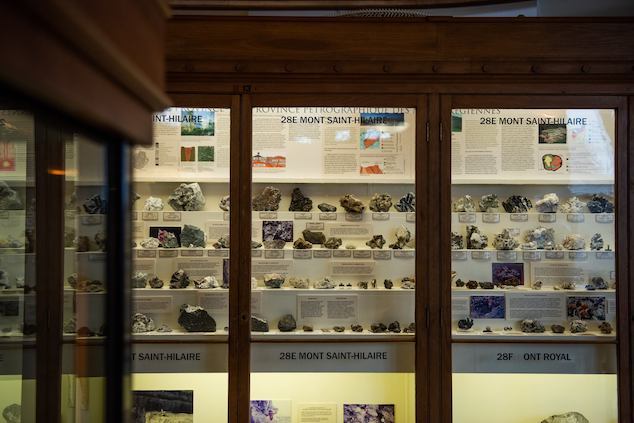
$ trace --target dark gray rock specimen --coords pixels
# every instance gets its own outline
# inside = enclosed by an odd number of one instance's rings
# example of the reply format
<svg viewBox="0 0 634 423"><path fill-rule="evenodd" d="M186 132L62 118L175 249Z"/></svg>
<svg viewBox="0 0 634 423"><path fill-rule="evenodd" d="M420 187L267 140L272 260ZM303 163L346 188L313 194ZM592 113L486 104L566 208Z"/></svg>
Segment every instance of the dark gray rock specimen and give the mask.
<svg viewBox="0 0 634 423"><path fill-rule="evenodd" d="M400 323L398 321L394 321L388 325L388 331L394 333L400 333L401 331Z"/></svg>
<svg viewBox="0 0 634 423"><path fill-rule="evenodd" d="M351 330L358 333L363 332L363 326L358 324L352 324L351 326Z"/></svg>
<svg viewBox="0 0 634 423"><path fill-rule="evenodd" d="M198 227L194 225L185 224L182 230L181 235L181 246L187 248L201 247L204 248L206 244L205 243L205 234L203 230Z"/></svg>
<svg viewBox="0 0 634 423"><path fill-rule="evenodd" d="M395 209L400 212L416 212L416 201L414 192L409 192L399 199L399 200L394 206Z"/></svg>
<svg viewBox="0 0 634 423"><path fill-rule="evenodd" d="M151 288L158 289L162 288L164 286L164 282L158 276L154 276L149 280L149 284Z"/></svg>
<svg viewBox="0 0 634 423"><path fill-rule="evenodd" d="M269 249L282 249L284 248L286 243L284 240L278 239L275 239L271 240L264 240L263 242L264 248Z"/></svg>
<svg viewBox="0 0 634 423"><path fill-rule="evenodd" d="M335 332L341 333L345 331L345 327L343 326L334 326L333 329Z"/></svg>
<svg viewBox="0 0 634 423"><path fill-rule="evenodd" d="M179 211L200 211L204 209L206 201L199 184L194 182L194 183L185 184L185 183L179 185L169 197L168 202L173 209Z"/></svg>
<svg viewBox="0 0 634 423"><path fill-rule="evenodd" d="M479 284L478 284L481 289L494 289L495 285L491 282L487 281L482 281L484 282L479 282Z"/></svg>
<svg viewBox="0 0 634 423"><path fill-rule="evenodd" d="M499 208L500 204L497 195L493 194L488 194L482 196L478 204L480 211L490 213L496 212Z"/></svg>
<svg viewBox="0 0 634 423"><path fill-rule="evenodd" d="M519 195L513 195L506 200L502 202L502 204L506 212L511 213L526 213L532 208L532 204L530 200L523 196Z"/></svg>
<svg viewBox="0 0 634 423"><path fill-rule="evenodd" d="M324 244L326 240L325 234L323 232L317 231L312 231L308 229L304 229L302 233L304 239L312 244Z"/></svg>
<svg viewBox="0 0 634 423"><path fill-rule="evenodd" d="M161 247L166 248L178 248L179 244L178 239L174 233L161 229L159 228L157 236Z"/></svg>
<svg viewBox="0 0 634 423"><path fill-rule="evenodd" d="M178 269L171 277L170 282L170 289L182 289L187 288L190 284L190 278L186 271L182 269Z"/></svg>
<svg viewBox="0 0 634 423"><path fill-rule="evenodd" d="M217 249L226 248L230 248L230 238L228 234L223 236L221 236L215 243L214 241L213 247Z"/></svg>
<svg viewBox="0 0 634 423"><path fill-rule="evenodd" d="M412 322L407 327L403 329L403 333L415 333L415 324L416 323Z"/></svg>
<svg viewBox="0 0 634 423"><path fill-rule="evenodd" d="M531 319L525 319L520 322L520 328L522 332L527 333L545 333L545 327L540 321Z"/></svg>
<svg viewBox="0 0 634 423"><path fill-rule="evenodd" d="M370 331L373 333L384 333L387 331L387 327L385 324L378 322L380 323L375 323L371 324Z"/></svg>
<svg viewBox="0 0 634 423"><path fill-rule="evenodd" d="M360 214L364 212L365 207L362 202L362 201L356 198L352 194L347 194L340 198L340 204L345 210L347 212L351 214Z"/></svg>
<svg viewBox="0 0 634 423"><path fill-rule="evenodd" d="M599 325L599 329L602 334L611 334L613 330L613 328L611 324L609 322L605 321Z"/></svg>
<svg viewBox="0 0 634 423"><path fill-rule="evenodd" d="M464 249L464 236L457 232L451 232L451 249L453 250Z"/></svg>
<svg viewBox="0 0 634 423"><path fill-rule="evenodd" d="M264 318L260 316L256 315L252 315L251 318L251 331L254 332L269 332L269 326L268 321Z"/></svg>
<svg viewBox="0 0 634 423"><path fill-rule="evenodd" d="M326 203L321 203L317 206L320 211L325 212L335 212L337 211L337 207L333 205Z"/></svg>
<svg viewBox="0 0 634 423"><path fill-rule="evenodd" d="M587 204L588 209L592 213L614 213L614 205L609 199L604 196L600 194L594 194L591 200Z"/></svg>
<svg viewBox="0 0 634 423"><path fill-rule="evenodd" d="M106 214L107 210L107 204L106 200L102 198L100 194L97 194L90 197L83 202L82 207L84 211L88 214ZM0 207L4 201L2 188L0 185Z"/></svg>
<svg viewBox="0 0 634 423"><path fill-rule="evenodd" d="M598 276L599 277L593 277L591 278L591 282L595 289L599 290L603 290L608 289L608 284L602 277Z"/></svg>
<svg viewBox="0 0 634 423"><path fill-rule="evenodd" d="M342 244L342 239L340 238L335 237L331 237L327 239L323 245L325 248L332 249L338 249Z"/></svg>
<svg viewBox="0 0 634 423"><path fill-rule="evenodd" d="M313 203L311 199L303 194L299 188L294 188L292 192L292 196L291 201L289 207L289 211L306 212L311 211L313 207Z"/></svg>
<svg viewBox="0 0 634 423"><path fill-rule="evenodd" d="M376 193L371 197L369 204L369 209L374 212L388 212L392 205L392 199L390 195L386 193L380 194Z"/></svg>
<svg viewBox="0 0 634 423"><path fill-rule="evenodd" d="M567 412L567 413L556 415L551 416L544 420L540 423L590 423L588 419L584 417L581 413L575 412Z"/></svg>
<svg viewBox="0 0 634 423"><path fill-rule="evenodd" d="M276 188L271 186L266 186L261 193L252 198L252 209L255 211L278 211L281 199L281 194L280 190Z"/></svg>
<svg viewBox="0 0 634 423"><path fill-rule="evenodd" d="M282 332L290 332L295 330L297 326L295 318L290 314L285 314L285 315L281 317L278 323L278 329Z"/></svg>
<svg viewBox="0 0 634 423"><path fill-rule="evenodd" d="M392 280L390 279L385 279L384 282L384 287L387 289L391 289L393 286L394 285Z"/></svg>
<svg viewBox="0 0 634 423"><path fill-rule="evenodd" d="M312 249L313 245L313 244L300 237L293 243L293 248L296 249Z"/></svg>
<svg viewBox="0 0 634 423"><path fill-rule="evenodd" d="M372 239L366 242L366 245L373 249L382 249L386 242L383 236L379 234L380 235L373 235Z"/></svg>
<svg viewBox="0 0 634 423"><path fill-rule="evenodd" d="M465 318L458 321L458 328L461 330L470 330L473 326L474 323L472 319L468 317Z"/></svg>
<svg viewBox="0 0 634 423"><path fill-rule="evenodd" d="M147 273L138 271L133 274L131 280L132 284L132 288L145 288L148 282L148 275Z"/></svg>
<svg viewBox="0 0 634 423"><path fill-rule="evenodd" d="M265 274L263 277L264 283L266 287L271 288L277 289L281 287L284 283L286 278L282 275L277 273L273 273L271 274Z"/></svg>
<svg viewBox="0 0 634 423"><path fill-rule="evenodd" d="M553 324L552 326L551 324L551 331L556 334L561 334L565 332L565 327L562 325L557 324Z"/></svg>
<svg viewBox="0 0 634 423"><path fill-rule="evenodd" d="M230 209L230 196L228 195L222 197L219 203L219 208L224 211L229 211Z"/></svg>
<svg viewBox="0 0 634 423"><path fill-rule="evenodd" d="M188 332L216 332L216 323L212 316L209 315L206 310L201 307L187 304L183 304L180 309L180 314L178 318L178 323Z"/></svg>
<svg viewBox="0 0 634 423"><path fill-rule="evenodd" d="M251 244L251 248L253 249L257 249L261 247L262 247L262 243L257 241L253 241L252 239Z"/></svg>
<svg viewBox="0 0 634 423"><path fill-rule="evenodd" d="M302 330L305 332L313 332L313 326L309 325L303 325Z"/></svg>
<svg viewBox="0 0 634 423"><path fill-rule="evenodd" d="M599 233L595 233L591 238L590 242L590 246L591 250L593 250L598 251L603 249L604 247L604 241L601 234Z"/></svg>

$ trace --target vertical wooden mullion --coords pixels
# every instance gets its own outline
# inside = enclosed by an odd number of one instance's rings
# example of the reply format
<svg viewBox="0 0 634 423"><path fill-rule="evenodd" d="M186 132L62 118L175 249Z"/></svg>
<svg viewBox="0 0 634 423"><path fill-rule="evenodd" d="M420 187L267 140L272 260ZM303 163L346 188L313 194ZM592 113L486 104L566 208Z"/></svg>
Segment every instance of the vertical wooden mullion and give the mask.
<svg viewBox="0 0 634 423"><path fill-rule="evenodd" d="M415 344L415 421L420 423L429 422L429 362L428 358L429 338L428 328L429 298L429 280L427 272L427 264L423 259L428 256L428 245L430 238L428 228L428 208L421 207L422 204L428 204L427 198L428 192L428 166L425 165L428 152L429 141L428 137L429 121L428 97L423 95L418 97L416 113L415 162L415 193L418 206L416 210L416 249L415 272L417 284L415 294L415 323L416 327Z"/></svg>
<svg viewBox="0 0 634 423"><path fill-rule="evenodd" d="M35 242L34 251L36 255L35 270L36 291L35 295L36 317L36 363L35 414L37 422L59 422L61 418L61 343L63 302L62 285L63 276L64 202L64 177L48 170L53 169L64 169L64 145L60 129L52 125L49 120L43 120L35 116L35 196L36 200L35 223ZM24 205L28 209L30 202Z"/></svg>

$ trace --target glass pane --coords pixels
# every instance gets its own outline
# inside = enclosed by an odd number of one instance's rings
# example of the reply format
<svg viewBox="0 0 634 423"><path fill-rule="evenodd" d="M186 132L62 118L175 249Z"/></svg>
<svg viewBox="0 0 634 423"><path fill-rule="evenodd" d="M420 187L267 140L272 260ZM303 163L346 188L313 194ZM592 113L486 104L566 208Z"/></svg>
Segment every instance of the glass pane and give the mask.
<svg viewBox="0 0 634 423"><path fill-rule="evenodd" d="M227 363L229 264L229 208L230 108L178 108L174 107L153 115L154 141L151 146L135 148L132 155L134 190L136 194L132 215L133 237L133 314L132 321L133 343L133 410L137 419L145 415L146 419L158 416L206 421L226 421L228 388Z"/></svg>
<svg viewBox="0 0 634 423"><path fill-rule="evenodd" d="M0 300L0 356L0 411L3 415L14 416L20 421L34 421L35 397L35 348L36 344L35 261L34 240L35 232L34 117L28 110L0 110L0 289L2 293Z"/></svg>
<svg viewBox="0 0 634 423"><path fill-rule="evenodd" d="M337 416L344 415L347 421L366 421L372 415L384 421L413 421L414 359L415 218L414 171L416 110L398 108L310 107L253 108L252 291L252 344L251 421L263 421L274 413L280 421L303 421L317 415L324 421L339 421ZM323 343L302 343L315 340L332 341Z"/></svg>
<svg viewBox="0 0 634 423"><path fill-rule="evenodd" d="M452 273L453 402L454 422L476 422L541 421L551 416L570 412L579 413L592 422L617 422L616 340L615 201L614 163L615 145L615 114L613 110L579 109L456 109L452 111L452 228L451 241ZM488 403L487 398L505 398L496 403L496 413L479 412ZM576 416L573 421L587 421Z"/></svg>
<svg viewBox="0 0 634 423"><path fill-rule="evenodd" d="M104 351L106 289L106 246L108 199L106 158L107 152L105 145L77 134L69 134L65 144L64 254L63 351L62 402L62 422L104 422L105 402Z"/></svg>

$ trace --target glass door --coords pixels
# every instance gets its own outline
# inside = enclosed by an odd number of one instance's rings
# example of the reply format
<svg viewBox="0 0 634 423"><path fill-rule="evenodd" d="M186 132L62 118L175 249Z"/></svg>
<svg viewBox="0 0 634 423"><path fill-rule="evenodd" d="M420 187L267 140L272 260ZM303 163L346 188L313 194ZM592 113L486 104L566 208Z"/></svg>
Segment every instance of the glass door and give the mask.
<svg viewBox="0 0 634 423"><path fill-rule="evenodd" d="M461 97L452 99L450 111L445 109L446 122L450 122L450 144L443 147L451 156L451 189L443 193L451 218L443 215L444 257L444 294L450 295L451 308L445 317L445 337L451 345L451 388L453 421L462 423L587 421L609 423L618 421L617 350L619 339L619 298L627 288L627 269L617 257L627 257L622 195L625 182L617 177L627 159L617 126L618 101L587 99L518 98L511 100Z"/></svg>
<svg viewBox="0 0 634 423"><path fill-rule="evenodd" d="M415 353L417 340L422 341L421 328L417 326L416 300L421 293L420 269L416 266L417 212L416 174L420 130L425 114L415 98L381 99L352 101L303 97L290 100L255 98L251 110L250 127L251 185L245 203L251 206L250 267L244 274L250 282L250 422L408 422L416 419Z"/></svg>

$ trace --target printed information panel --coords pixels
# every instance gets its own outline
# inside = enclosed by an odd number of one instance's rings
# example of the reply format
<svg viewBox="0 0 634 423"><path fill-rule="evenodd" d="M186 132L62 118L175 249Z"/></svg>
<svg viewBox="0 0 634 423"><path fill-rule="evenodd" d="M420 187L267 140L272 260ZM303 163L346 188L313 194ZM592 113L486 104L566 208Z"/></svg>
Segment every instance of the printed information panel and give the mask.
<svg viewBox="0 0 634 423"><path fill-rule="evenodd" d="M454 373L519 373L594 374L612 374L617 372L615 344L569 344L565 345L549 344L539 344L535 345L527 344L458 344L452 345L452 364Z"/></svg>

